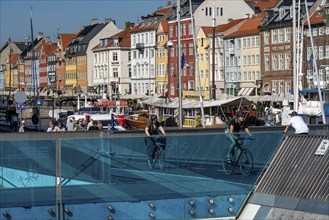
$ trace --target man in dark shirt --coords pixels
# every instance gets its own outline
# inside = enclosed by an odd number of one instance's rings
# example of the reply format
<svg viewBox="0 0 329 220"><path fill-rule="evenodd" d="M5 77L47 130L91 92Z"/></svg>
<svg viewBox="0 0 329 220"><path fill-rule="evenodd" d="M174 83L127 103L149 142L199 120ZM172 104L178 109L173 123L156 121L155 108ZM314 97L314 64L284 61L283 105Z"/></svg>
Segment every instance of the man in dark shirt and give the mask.
<svg viewBox="0 0 329 220"><path fill-rule="evenodd" d="M229 124L227 135L228 138L231 142L231 144L229 148L230 154L231 156L233 148L236 144L236 141L238 137L235 135L233 134L239 133L241 129L242 130L245 131L250 137L251 139L255 139L254 138L250 132L247 124L244 119L245 117L243 111L238 111L236 114L236 119L231 120ZM230 157L231 158L226 158L229 160L232 158Z"/></svg>

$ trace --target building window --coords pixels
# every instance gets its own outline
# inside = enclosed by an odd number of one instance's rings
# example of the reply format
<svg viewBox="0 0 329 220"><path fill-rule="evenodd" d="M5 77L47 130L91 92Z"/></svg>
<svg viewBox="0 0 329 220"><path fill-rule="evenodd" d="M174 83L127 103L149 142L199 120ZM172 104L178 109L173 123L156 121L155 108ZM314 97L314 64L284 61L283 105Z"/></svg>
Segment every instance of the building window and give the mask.
<svg viewBox="0 0 329 220"><path fill-rule="evenodd" d="M279 70L284 70L284 55L283 54L279 54Z"/></svg>
<svg viewBox="0 0 329 220"><path fill-rule="evenodd" d="M118 61L118 53L117 52L113 52L112 60L114 61Z"/></svg>
<svg viewBox="0 0 329 220"><path fill-rule="evenodd" d="M320 60L324 59L324 47L323 46L319 46L319 58Z"/></svg>
<svg viewBox="0 0 329 220"><path fill-rule="evenodd" d="M264 43L265 45L269 45L269 31L265 31L264 34Z"/></svg>
<svg viewBox="0 0 329 220"><path fill-rule="evenodd" d="M189 46L189 55L193 55L194 54L194 50L193 43L190 43Z"/></svg>
<svg viewBox="0 0 329 220"><path fill-rule="evenodd" d="M264 64L265 71L269 71L270 69L270 62L269 55L264 55L265 65Z"/></svg>
<svg viewBox="0 0 329 220"><path fill-rule="evenodd" d="M284 37L284 30L283 29L279 29L278 43L283 43Z"/></svg>
<svg viewBox="0 0 329 220"><path fill-rule="evenodd" d="M277 54L273 54L272 57L272 70L277 70L278 69L278 65Z"/></svg>
<svg viewBox="0 0 329 220"><path fill-rule="evenodd" d="M288 70L290 69L290 64L291 60L290 57L290 53L285 53L285 69Z"/></svg>
<svg viewBox="0 0 329 220"><path fill-rule="evenodd" d="M169 29L169 37L174 37L174 26L170 26Z"/></svg>
<svg viewBox="0 0 329 220"><path fill-rule="evenodd" d="M277 30L275 29L273 30L271 30L272 43L277 43Z"/></svg>
<svg viewBox="0 0 329 220"><path fill-rule="evenodd" d="M188 25L189 33L187 34L192 35L193 34L192 25L192 23L189 23Z"/></svg>
<svg viewBox="0 0 329 220"><path fill-rule="evenodd" d="M114 68L112 69L113 73L113 77L118 77L118 68Z"/></svg>

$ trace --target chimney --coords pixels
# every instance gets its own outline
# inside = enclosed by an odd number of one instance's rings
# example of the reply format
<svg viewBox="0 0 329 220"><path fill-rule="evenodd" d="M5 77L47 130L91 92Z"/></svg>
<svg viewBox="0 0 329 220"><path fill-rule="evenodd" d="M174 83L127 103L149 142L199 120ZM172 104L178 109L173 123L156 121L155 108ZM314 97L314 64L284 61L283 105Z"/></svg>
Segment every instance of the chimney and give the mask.
<svg viewBox="0 0 329 220"><path fill-rule="evenodd" d="M38 32L37 37L38 41L39 40L43 38L43 32Z"/></svg>
<svg viewBox="0 0 329 220"><path fill-rule="evenodd" d="M45 39L45 43L50 43L51 41L49 36L46 36Z"/></svg>
<svg viewBox="0 0 329 220"><path fill-rule="evenodd" d="M104 18L104 23L107 24L111 22L111 19L109 18Z"/></svg>
<svg viewBox="0 0 329 220"><path fill-rule="evenodd" d="M128 22L125 22L125 29L129 29L134 28L134 23L131 23L130 21L126 21Z"/></svg>
<svg viewBox="0 0 329 220"><path fill-rule="evenodd" d="M229 22L233 21L233 18L229 18L228 21Z"/></svg>
<svg viewBox="0 0 329 220"><path fill-rule="evenodd" d="M248 13L244 14L246 15L246 18L250 18L250 14Z"/></svg>
<svg viewBox="0 0 329 220"><path fill-rule="evenodd" d="M98 19L97 18L93 18L91 22L92 25L98 24Z"/></svg>

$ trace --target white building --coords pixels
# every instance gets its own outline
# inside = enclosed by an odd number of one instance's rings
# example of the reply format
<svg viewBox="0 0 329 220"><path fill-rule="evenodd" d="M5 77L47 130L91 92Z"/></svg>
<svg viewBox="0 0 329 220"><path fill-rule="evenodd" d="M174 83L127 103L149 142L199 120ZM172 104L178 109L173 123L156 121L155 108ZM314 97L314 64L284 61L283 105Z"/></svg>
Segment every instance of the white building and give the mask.
<svg viewBox="0 0 329 220"><path fill-rule="evenodd" d="M155 77L156 69L155 71L156 49L156 34L158 23L157 19L153 17L146 19L131 30L131 51L132 55L131 60L132 74L131 78L132 90L132 94L148 94L150 95L155 93Z"/></svg>
<svg viewBox="0 0 329 220"><path fill-rule="evenodd" d="M87 79L88 87L94 86L94 71L93 73L94 67L94 54L92 50L94 47L100 43L100 39L103 39L113 35L123 30L119 29L118 29L113 20L109 19L110 18L105 18L104 22L105 26L91 39L85 39L86 41L90 40L86 51L87 55ZM92 23L93 24L97 24L98 20L93 18Z"/></svg>
<svg viewBox="0 0 329 220"><path fill-rule="evenodd" d="M126 29L108 38L100 39L99 44L92 49L93 55L93 59L94 63L93 68L93 74L92 78L93 82L93 86L96 87L99 92L105 92L105 87L107 91L107 95L113 98L118 98L118 95L130 94L131 90L131 82L130 78L131 74L131 67L130 60L131 56L130 47L130 29Z"/></svg>

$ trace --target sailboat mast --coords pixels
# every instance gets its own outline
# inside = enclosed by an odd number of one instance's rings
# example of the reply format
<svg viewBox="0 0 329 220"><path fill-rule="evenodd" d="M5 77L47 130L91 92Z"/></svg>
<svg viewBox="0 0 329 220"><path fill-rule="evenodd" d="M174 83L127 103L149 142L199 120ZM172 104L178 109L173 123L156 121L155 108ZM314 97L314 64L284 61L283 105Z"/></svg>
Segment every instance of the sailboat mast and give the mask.
<svg viewBox="0 0 329 220"><path fill-rule="evenodd" d="M213 10L212 27L212 91L211 93L212 97L210 97L214 100L216 100L216 93L215 76L215 29L216 25L215 12L215 3L213 3Z"/></svg>
<svg viewBox="0 0 329 220"><path fill-rule="evenodd" d="M324 109L323 102L320 85L320 81L317 67L316 62L316 57L314 51L314 44L312 35L312 31L311 26L309 13L307 4L307 0L305 0L305 6L307 18L308 24L308 28L310 39L313 56L313 61L312 65L314 69L315 70L313 70L317 80L317 85L319 97L320 105L322 114L323 124L326 124L326 119Z"/></svg>
<svg viewBox="0 0 329 220"><path fill-rule="evenodd" d="M199 66L197 50L197 43L195 31L195 26L193 12L192 4L191 0L189 0L190 12L192 27L193 38L194 44L194 50L195 66L195 70L198 78L199 86L199 94L201 113L201 123L204 128L205 126L204 120L205 122L204 113L203 100L201 88L201 79L199 70Z"/></svg>
<svg viewBox="0 0 329 220"><path fill-rule="evenodd" d="M292 28L293 34L293 86L294 104L293 108L297 113L298 109L298 90L297 65L296 58L297 60L296 42L296 4L296 0L291 1L293 2L292 9L293 7L293 30Z"/></svg>
<svg viewBox="0 0 329 220"><path fill-rule="evenodd" d="M178 59L178 83L179 101L179 128L182 129L183 125L183 119L182 102L182 79L181 58L181 17L180 15L181 11L180 4L180 0L177 0L177 41Z"/></svg>

